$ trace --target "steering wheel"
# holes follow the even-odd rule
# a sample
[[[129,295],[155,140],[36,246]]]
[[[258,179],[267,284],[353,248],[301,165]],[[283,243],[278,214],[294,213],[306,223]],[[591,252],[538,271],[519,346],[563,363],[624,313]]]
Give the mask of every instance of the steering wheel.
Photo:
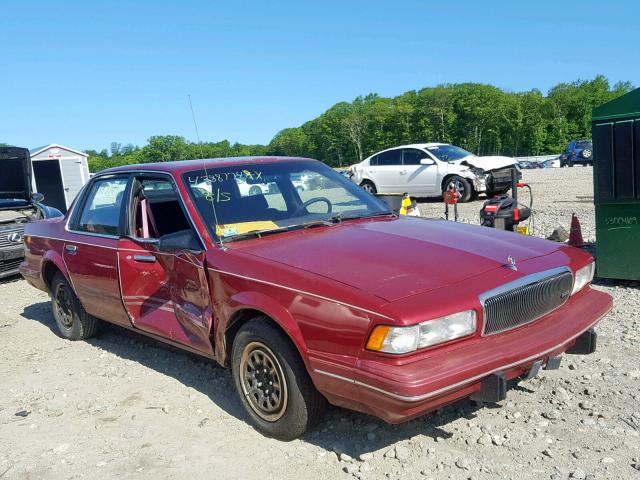
[[[299,207],[296,210],[292,215],[292,218],[296,216],[305,209],[309,206],[313,204],[318,202],[322,202],[326,203],[327,207],[327,213],[332,213],[332,204],[328,198],[324,197],[315,197],[306,201]]]

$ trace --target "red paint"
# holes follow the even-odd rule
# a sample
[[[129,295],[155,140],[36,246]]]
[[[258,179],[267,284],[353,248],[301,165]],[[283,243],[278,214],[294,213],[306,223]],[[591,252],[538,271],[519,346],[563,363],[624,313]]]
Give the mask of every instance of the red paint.
[[[471,308],[476,310],[481,327],[482,311],[478,295],[525,275],[565,265],[575,272],[592,260],[584,251],[547,241],[488,228],[408,217],[345,221],[336,225],[295,231],[231,243],[222,248],[208,233],[182,183],[181,173],[202,168],[202,160],[144,165],[144,170],[170,173],[196,228],[200,233],[206,249],[202,254],[159,252],[154,245],[144,247],[126,238],[106,238],[66,231],[64,219],[31,223],[26,228],[28,251],[20,271],[33,286],[46,290],[44,273],[51,265],[68,277],[86,310],[98,317],[125,326],[226,363],[229,353],[224,332],[244,309],[256,310],[276,321],[297,348],[315,385],[332,403],[379,416],[390,422],[404,421],[478,390],[480,377],[502,368],[509,378],[520,374],[536,359],[558,354],[570,347],[577,335],[594,324],[611,308],[611,297],[588,287],[571,298],[562,307],[531,324],[485,338],[479,332],[467,338],[399,357],[363,349],[369,332],[378,324],[408,325]],[[269,163],[286,159],[227,159],[209,163],[207,167]],[[518,271],[503,267],[509,255],[517,262]],[[418,397],[441,392],[417,401],[399,400],[393,396]],[[154,257],[152,264],[134,260],[135,254]],[[69,243],[78,247],[74,256],[64,249]],[[111,171],[136,172],[136,167],[120,167]]]

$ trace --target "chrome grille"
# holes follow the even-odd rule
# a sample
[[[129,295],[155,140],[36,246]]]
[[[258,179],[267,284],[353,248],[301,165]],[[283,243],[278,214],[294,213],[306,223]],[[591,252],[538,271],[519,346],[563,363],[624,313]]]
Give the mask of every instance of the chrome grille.
[[[505,285],[487,293],[481,297],[484,313],[484,335],[490,335],[506,331],[531,322],[549,313],[563,304],[569,298],[573,285],[573,274],[566,269],[562,268],[525,277],[510,284]]]
[[[22,236],[25,228],[25,224],[13,224],[7,227],[0,227],[0,248],[12,247],[16,248],[22,245],[22,242],[17,243],[9,241],[8,237],[13,233],[17,233]]]

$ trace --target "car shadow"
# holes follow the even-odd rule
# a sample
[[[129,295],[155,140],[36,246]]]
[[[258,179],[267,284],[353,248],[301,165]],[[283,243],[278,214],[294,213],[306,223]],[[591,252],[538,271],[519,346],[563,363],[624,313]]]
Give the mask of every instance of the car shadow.
[[[135,361],[148,368],[152,369],[202,393],[229,415],[246,422],[247,418],[236,394],[230,372],[207,359],[149,338],[141,334],[110,324],[102,323],[100,335],[87,341],[92,345],[124,359]],[[449,438],[453,435],[442,427],[461,418],[471,420],[482,406],[468,400],[464,400],[411,421],[397,425],[390,425],[375,417],[340,408],[330,407],[318,426],[305,434],[301,440],[328,450],[358,458],[362,454],[388,448],[399,441],[424,436],[439,440]],[[26,319],[39,322],[57,335],[57,329],[49,302],[40,302],[25,307],[21,315]],[[484,408],[495,408],[495,405],[484,405]]]

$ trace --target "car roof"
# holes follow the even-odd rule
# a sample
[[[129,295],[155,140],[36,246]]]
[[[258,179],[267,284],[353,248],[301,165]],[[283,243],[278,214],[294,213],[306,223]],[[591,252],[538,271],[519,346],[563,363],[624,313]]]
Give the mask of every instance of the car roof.
[[[268,163],[283,163],[295,161],[318,161],[309,158],[299,157],[269,156],[246,156],[244,157],[232,157],[174,161],[136,164],[126,165],[107,169],[99,172],[97,175],[102,175],[116,173],[125,173],[133,171],[149,171],[166,172],[178,175],[188,171],[201,170],[205,168],[210,169],[240,165],[256,165]]]

